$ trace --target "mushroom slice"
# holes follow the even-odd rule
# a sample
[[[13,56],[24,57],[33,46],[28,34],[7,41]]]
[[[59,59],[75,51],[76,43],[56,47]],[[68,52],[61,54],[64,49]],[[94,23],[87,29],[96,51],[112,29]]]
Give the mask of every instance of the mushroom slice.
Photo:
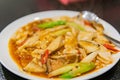
[[[79,43],[80,46],[84,48],[87,52],[88,53],[93,52],[99,49],[99,45],[94,43],[90,41],[80,40]]]
[[[77,39],[78,41],[83,40],[91,40],[96,36],[95,32],[84,31],[80,31],[77,37]]]
[[[101,62],[105,64],[109,64],[113,61],[108,61],[104,59],[99,56],[97,56],[97,59]]]
[[[89,62],[93,61],[96,57],[98,53],[96,52],[94,52],[90,54],[86,57],[84,58],[83,59],[81,62]]]
[[[98,33],[97,31],[96,36],[94,39],[95,42],[102,44],[109,43],[110,41],[105,37],[103,33]]]
[[[101,58],[102,59],[106,61],[112,62],[113,58],[112,60],[112,55],[111,54],[104,46],[100,45],[100,51],[99,49],[98,54]]]
[[[31,37],[26,40],[28,41],[25,41],[25,43],[17,49],[20,51],[21,53],[22,49],[24,49],[26,47],[33,47],[35,42],[39,39],[39,36],[40,32],[39,31],[37,32]]]
[[[99,52],[99,54],[98,52],[99,56],[105,60],[110,61],[112,61],[112,56],[110,52]]]
[[[31,72],[45,72],[46,71],[46,67],[40,63],[40,60],[38,63],[38,59],[34,58],[29,64],[28,62],[28,65],[23,68],[24,71]]]
[[[51,42],[48,46],[47,49],[51,51],[54,51],[61,46],[62,38],[62,36],[60,36],[58,37]]]

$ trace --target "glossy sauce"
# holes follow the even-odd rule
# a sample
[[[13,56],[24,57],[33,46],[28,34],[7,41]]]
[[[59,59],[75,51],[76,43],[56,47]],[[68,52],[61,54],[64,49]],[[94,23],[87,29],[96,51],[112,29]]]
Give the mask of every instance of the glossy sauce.
[[[15,43],[11,40],[9,42],[8,48],[9,46],[9,51],[12,58],[17,64],[20,68],[22,67],[20,63],[20,58],[16,53],[15,55],[16,47]]]
[[[21,57],[18,57],[20,56],[15,53],[15,52],[17,48],[17,47],[14,43],[14,41],[10,40],[9,43],[9,48],[10,54],[12,58],[13,60],[14,58],[14,60],[21,69],[23,67],[21,63]],[[28,74],[33,75],[39,77],[49,78],[47,74],[48,73],[32,73],[34,72],[30,73],[26,72]],[[24,61],[26,65],[26,61],[27,63],[31,61],[33,59],[30,57],[28,58],[24,58]],[[93,70],[83,74],[81,75],[86,75],[94,72],[98,70],[99,69],[95,69]],[[52,77],[55,79],[59,79],[57,75],[56,77]],[[23,63],[23,62],[22,61],[22,63]]]
[[[23,57],[21,57],[14,52],[16,51],[17,47],[14,42],[15,41],[10,40],[9,42],[9,46],[7,47],[9,47],[9,51],[12,58],[15,62],[15,64],[16,62],[20,69],[21,67],[21,70],[23,66],[22,65],[23,61],[21,64],[21,59],[23,59]],[[25,72],[31,75],[34,75],[40,77],[48,78],[47,74],[43,73],[31,73]],[[26,58],[24,58],[24,60],[25,64],[26,64],[32,60],[32,58],[30,57]]]

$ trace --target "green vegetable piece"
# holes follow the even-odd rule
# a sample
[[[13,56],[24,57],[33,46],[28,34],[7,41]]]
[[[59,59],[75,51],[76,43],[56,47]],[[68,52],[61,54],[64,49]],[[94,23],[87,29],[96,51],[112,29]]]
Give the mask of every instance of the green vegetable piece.
[[[56,76],[67,72],[71,70],[77,65],[79,64],[77,63],[72,63],[74,64],[70,64],[68,65],[63,67],[51,72],[48,74],[49,77]]]
[[[84,27],[83,27],[80,25],[73,22],[69,23],[71,22],[67,23],[67,25],[72,26],[82,31],[85,31]]]
[[[66,21],[59,20],[59,21],[45,22],[47,23],[39,24],[38,27],[41,28],[50,28],[61,25],[65,25],[66,23]]]
[[[58,36],[63,35],[67,32],[71,30],[69,29],[63,29],[52,33],[53,35]]]
[[[74,69],[68,72],[61,75],[60,78],[62,78],[69,79],[77,76],[89,71],[95,68],[95,64],[92,62],[88,63],[79,63],[79,66],[76,66],[76,69]]]

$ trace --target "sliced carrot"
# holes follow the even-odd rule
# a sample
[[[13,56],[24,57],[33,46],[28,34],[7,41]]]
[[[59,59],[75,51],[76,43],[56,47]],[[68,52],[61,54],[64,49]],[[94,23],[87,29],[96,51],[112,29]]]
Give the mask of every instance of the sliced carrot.
[[[90,21],[84,20],[84,24],[90,26],[92,26],[92,23],[88,22]]]
[[[103,44],[103,46],[110,50],[117,52],[120,52],[120,50],[117,49],[113,46],[109,44]]]
[[[46,63],[49,55],[49,50],[44,51],[46,52],[41,56],[41,63],[44,64]]]

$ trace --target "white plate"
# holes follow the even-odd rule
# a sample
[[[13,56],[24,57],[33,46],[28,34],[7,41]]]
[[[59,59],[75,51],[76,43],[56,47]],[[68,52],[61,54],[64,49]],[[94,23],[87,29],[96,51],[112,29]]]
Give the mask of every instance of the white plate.
[[[26,16],[21,18],[14,21],[10,24],[7,26],[6,27],[1,33],[0,36],[0,50],[1,48],[0,52],[1,50],[0,55],[0,61],[4,66],[5,67],[12,72],[17,75],[27,79],[36,80],[43,80],[46,78],[42,78],[27,74],[19,69],[17,65],[13,60],[9,54],[8,47],[8,43],[9,39],[14,32],[20,27],[26,24],[27,24],[32,21],[38,19],[46,18],[50,17],[61,16],[65,15],[70,16],[74,16],[78,14],[78,12],[74,11],[58,10],[52,10],[54,11],[50,11],[40,12],[29,15]],[[112,57],[114,57],[114,62],[111,64],[101,69],[99,69],[99,70],[86,75],[81,76],[73,79],[74,80],[81,80],[90,79],[102,74],[109,70],[118,62],[120,57],[120,53],[116,54]],[[106,33],[118,40],[120,40],[120,36],[116,29],[108,23],[101,19],[100,18],[100,23],[102,23],[104,25],[105,29],[105,33]]]

